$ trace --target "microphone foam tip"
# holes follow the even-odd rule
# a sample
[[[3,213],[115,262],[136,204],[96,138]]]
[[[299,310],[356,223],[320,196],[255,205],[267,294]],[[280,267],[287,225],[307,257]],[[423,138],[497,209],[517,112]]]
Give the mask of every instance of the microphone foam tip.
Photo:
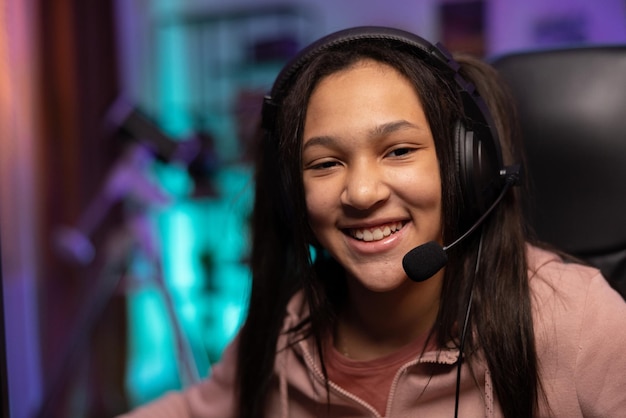
[[[402,265],[408,277],[415,282],[419,282],[427,280],[444,267],[447,262],[447,256],[442,246],[435,241],[430,241],[409,251],[403,258]]]

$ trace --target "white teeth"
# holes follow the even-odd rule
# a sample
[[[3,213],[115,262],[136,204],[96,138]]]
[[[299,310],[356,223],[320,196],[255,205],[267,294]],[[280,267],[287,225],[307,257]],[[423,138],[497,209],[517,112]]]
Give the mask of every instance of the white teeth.
[[[381,240],[382,239],[401,229],[403,224],[400,222],[396,222],[380,227],[369,229],[358,229],[352,230],[352,235],[354,238],[368,242]]]

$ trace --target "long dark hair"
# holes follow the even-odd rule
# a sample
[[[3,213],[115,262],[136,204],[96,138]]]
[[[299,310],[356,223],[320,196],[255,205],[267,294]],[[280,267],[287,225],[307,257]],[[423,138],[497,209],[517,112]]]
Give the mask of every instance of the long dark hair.
[[[312,260],[310,246],[315,243],[308,225],[302,178],[301,157],[301,141],[308,100],[314,88],[322,78],[367,58],[391,65],[411,81],[424,107],[435,141],[442,179],[443,239],[446,244],[460,236],[465,225],[461,223],[467,203],[462,201],[459,176],[455,166],[454,129],[456,121],[463,118],[463,109],[460,96],[450,74],[425,63],[393,42],[368,40],[331,48],[314,58],[300,72],[284,96],[272,135],[266,132],[260,137],[255,174],[255,200],[252,218],[252,243],[251,266],[253,279],[248,316],[240,334],[237,376],[238,415],[242,417],[263,417],[267,395],[274,382],[273,370],[277,341],[284,319],[286,304],[295,291],[303,289],[310,310],[305,329],[314,337],[320,356],[323,336],[333,327],[334,314],[342,302],[340,288],[342,267],[322,255]],[[506,417],[535,416],[538,406],[539,382],[525,254],[526,237],[518,192],[510,192],[482,226],[483,256],[477,260],[479,232],[449,251],[439,311],[434,331],[439,347],[459,340],[458,324],[462,324],[473,282],[473,309],[465,349],[466,358],[472,361],[472,353],[479,349],[488,364],[497,398]],[[505,162],[522,159],[513,150],[514,114],[512,102],[488,65],[465,57],[461,61],[464,75],[476,84],[490,108],[502,141]],[[335,272],[329,281],[328,269]],[[478,274],[474,275],[476,262]]]

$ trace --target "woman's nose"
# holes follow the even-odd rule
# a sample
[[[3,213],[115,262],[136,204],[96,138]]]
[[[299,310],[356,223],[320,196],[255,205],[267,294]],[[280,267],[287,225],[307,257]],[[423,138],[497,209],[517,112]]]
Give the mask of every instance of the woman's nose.
[[[380,171],[375,165],[367,164],[360,164],[349,168],[346,174],[345,183],[341,196],[341,200],[342,204],[361,210],[367,210],[388,199],[390,192],[389,188],[386,184]]]

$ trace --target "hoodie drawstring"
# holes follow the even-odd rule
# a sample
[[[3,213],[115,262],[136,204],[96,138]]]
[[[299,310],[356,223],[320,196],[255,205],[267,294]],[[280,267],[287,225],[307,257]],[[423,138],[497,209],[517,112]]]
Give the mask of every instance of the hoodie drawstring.
[[[485,373],[485,394],[484,392],[485,398],[485,417],[490,418],[494,417],[494,408],[493,387],[490,372],[488,368],[486,368]]]
[[[281,356],[283,360],[282,359],[282,364],[279,368],[279,387],[281,418],[289,418],[289,397],[288,390],[287,375],[289,368],[289,355],[284,355],[286,356]]]

